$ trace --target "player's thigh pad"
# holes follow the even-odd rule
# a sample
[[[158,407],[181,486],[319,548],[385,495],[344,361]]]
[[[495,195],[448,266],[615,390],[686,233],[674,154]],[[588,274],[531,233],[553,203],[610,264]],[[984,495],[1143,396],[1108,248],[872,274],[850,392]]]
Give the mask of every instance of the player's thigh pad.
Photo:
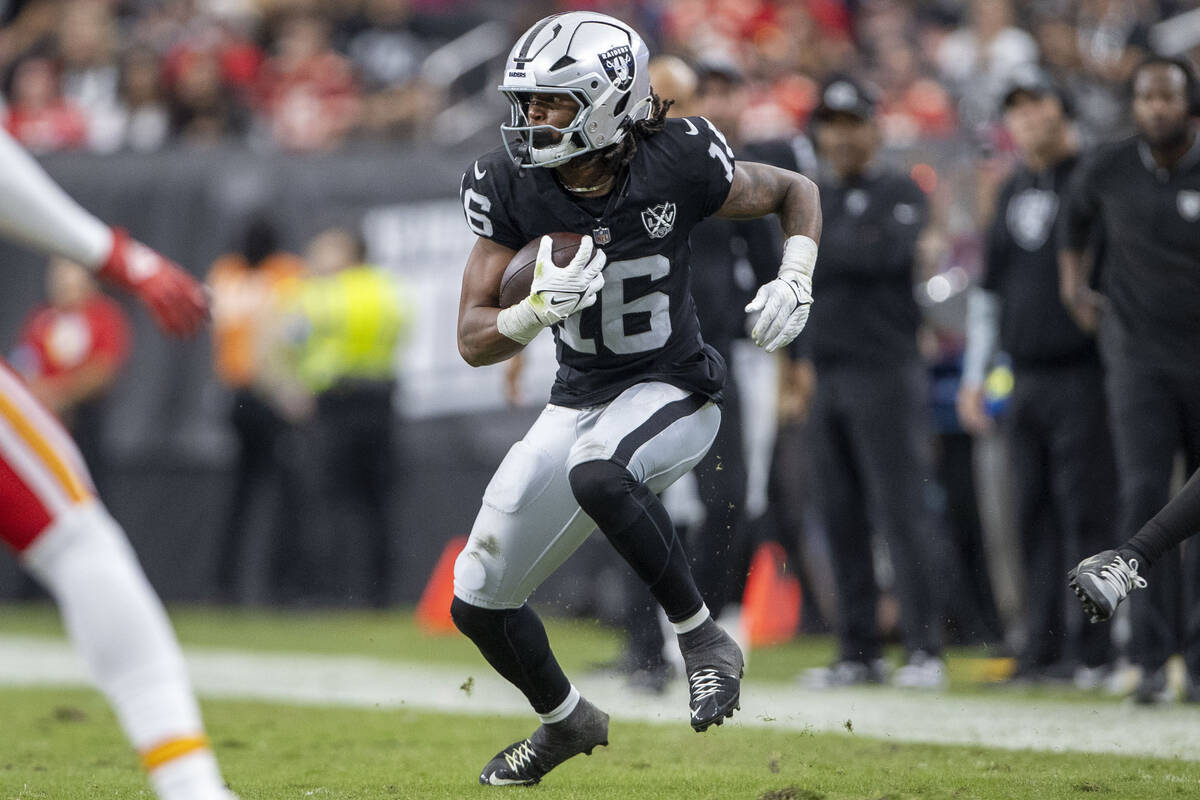
[[[596,526],[581,512],[570,489],[566,462],[583,411],[548,405],[525,436],[511,448],[487,487],[467,545],[455,563],[455,595],[465,602],[487,609],[519,608],[537,586],[559,566],[580,545]]]
[[[92,481],[76,446],[56,419],[36,401],[18,377],[0,360],[0,540],[16,551],[23,551],[62,514],[94,499]]]
[[[713,443],[720,425],[721,411],[717,405],[701,395],[662,382],[644,382],[631,387],[605,406],[585,412],[580,433],[567,458],[567,469],[587,461],[610,460],[628,469],[632,475],[657,494],[695,466],[703,457]]]

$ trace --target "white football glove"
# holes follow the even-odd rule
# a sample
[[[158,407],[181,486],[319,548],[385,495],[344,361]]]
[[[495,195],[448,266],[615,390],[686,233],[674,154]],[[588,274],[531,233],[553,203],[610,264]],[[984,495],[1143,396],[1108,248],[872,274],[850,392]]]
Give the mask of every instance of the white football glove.
[[[529,300],[531,306],[544,328],[556,324],[573,314],[594,304],[598,292],[603,288],[604,282],[602,271],[606,263],[606,257],[603,251],[595,249],[591,236],[584,236],[575,255],[567,265],[560,268],[552,262],[552,240],[550,236],[543,236],[539,248]]]
[[[752,340],[767,352],[772,352],[792,342],[805,326],[809,316],[812,300],[812,272],[815,265],[817,246],[813,240],[805,236],[792,236],[785,243],[783,263],[778,277],[760,287],[754,299],[744,310],[748,313],[758,312],[759,316],[751,332]]]
[[[496,327],[505,336],[524,345],[530,341],[544,328],[560,323],[572,315],[594,304],[598,293],[604,286],[602,271],[606,263],[605,252],[595,249],[591,236],[582,237],[578,250],[567,266],[559,267],[552,262],[552,237],[544,236],[540,243],[529,297],[499,313]]]

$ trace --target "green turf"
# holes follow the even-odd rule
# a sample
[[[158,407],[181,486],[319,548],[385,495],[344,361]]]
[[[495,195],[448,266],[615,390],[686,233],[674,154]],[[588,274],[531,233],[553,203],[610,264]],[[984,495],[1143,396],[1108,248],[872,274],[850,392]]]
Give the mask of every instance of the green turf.
[[[508,796],[541,800],[617,798],[712,800],[747,798],[855,800],[950,799],[1193,797],[1200,795],[1200,764],[1145,759],[1002,751],[979,748],[901,744],[863,738],[853,733],[811,734],[756,728],[723,728],[698,736],[686,728],[617,722],[611,728],[612,746],[564,765],[536,789],[494,789],[475,786],[476,772],[500,745],[527,733],[528,721],[496,717],[466,717],[420,712],[313,708],[225,701],[204,703],[208,725],[228,780],[244,800],[296,798],[431,798],[435,800]],[[0,800],[86,800],[149,797],[147,788],[104,703],[96,694],[81,690],[0,690],[5,744],[0,759]]]
[[[181,606],[169,610],[180,639],[186,645],[227,648],[263,652],[293,652],[367,656],[380,659],[484,667],[483,660],[470,642],[456,633],[431,636],[418,628],[410,611],[311,610],[299,611]],[[557,618],[547,614],[545,623],[557,656],[568,674],[578,674],[614,660],[621,650],[621,632],[596,622]],[[805,668],[831,663],[836,653],[832,637],[808,635],[777,646],[754,649],[747,673],[748,680],[790,682]],[[1084,703],[1117,701],[1097,693],[1083,693],[1059,688],[1019,687],[980,685],[973,674],[981,658],[997,654],[976,648],[951,650],[950,667],[953,693],[999,693],[1015,698],[1075,700]],[[53,605],[35,604],[0,604],[0,633],[61,637],[61,626]],[[889,649],[893,661],[899,660],[898,648]]]

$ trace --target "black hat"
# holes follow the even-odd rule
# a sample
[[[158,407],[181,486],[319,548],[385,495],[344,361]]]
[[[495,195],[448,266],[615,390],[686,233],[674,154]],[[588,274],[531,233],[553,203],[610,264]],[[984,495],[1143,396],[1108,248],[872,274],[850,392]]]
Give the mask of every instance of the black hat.
[[[874,91],[863,84],[849,77],[836,77],[825,84],[822,88],[819,103],[812,113],[812,118],[816,120],[825,120],[836,114],[848,114],[866,121],[874,118],[876,106],[876,97]]]
[[[1023,93],[1039,98],[1050,95],[1058,97],[1069,114],[1069,103],[1060,88],[1046,72],[1035,64],[1022,64],[1015,67],[1006,78],[1000,98],[1000,112],[1006,111],[1018,94]]]

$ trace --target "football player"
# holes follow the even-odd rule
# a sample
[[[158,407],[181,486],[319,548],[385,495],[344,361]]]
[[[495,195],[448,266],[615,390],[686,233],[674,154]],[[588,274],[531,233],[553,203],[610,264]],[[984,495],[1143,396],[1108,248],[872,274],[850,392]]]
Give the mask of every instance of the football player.
[[[1110,619],[1118,606],[1132,590],[1147,587],[1147,580],[1139,574],[1139,569],[1148,569],[1165,554],[1200,530],[1200,469],[1191,477],[1177,495],[1152,518],[1130,539],[1115,550],[1106,550],[1085,559],[1069,573],[1070,584],[1092,622],[1101,622]],[[1188,688],[1194,699],[1200,699],[1200,689],[1193,684]]]
[[[98,499],[86,467],[73,442],[51,414],[40,406],[10,367],[0,359],[0,538],[57,601],[67,630],[140,757],[160,800],[231,800],[208,742],[178,645],[161,604],[142,571],[123,532]],[[199,284],[161,255],[104,224],[73,202],[6,132],[0,132],[0,235],[93,268],[98,276],[137,295],[164,331],[181,337],[194,333],[207,319],[206,299]]]
[[[464,174],[461,197],[468,224],[478,238],[465,266],[459,314],[458,344],[465,361],[475,366],[497,363],[517,353],[545,328],[553,330],[559,365],[549,404],[521,442],[514,444],[487,488],[468,543],[456,562],[453,619],[496,670],[524,693],[542,722],[532,735],[501,750],[479,775],[483,785],[532,784],[569,757],[607,743],[608,716],[579,695],[556,662],[540,620],[525,600],[597,527],[648,586],[677,632],[690,692],[691,726],[701,732],[738,708],[743,657],[736,643],[711,619],[693,580],[683,549],[658,494],[702,459],[718,431],[725,363],[702,339],[689,289],[689,231],[703,217],[753,218],[776,212],[788,237],[778,277],[762,286],[746,311],[759,314],[751,337],[770,352],[793,340],[808,319],[821,219],[816,187],[801,175],[760,164],[738,163],[720,131],[702,117],[666,119],[667,105],[649,89],[647,49],[637,32],[616,19],[587,11],[545,17],[520,37],[509,55],[501,90],[512,105],[512,122],[501,127],[504,145],[474,162]],[[542,236],[529,297],[507,308],[498,308],[499,281],[518,249]],[[583,234],[578,253],[561,269],[551,262],[550,232]]]

